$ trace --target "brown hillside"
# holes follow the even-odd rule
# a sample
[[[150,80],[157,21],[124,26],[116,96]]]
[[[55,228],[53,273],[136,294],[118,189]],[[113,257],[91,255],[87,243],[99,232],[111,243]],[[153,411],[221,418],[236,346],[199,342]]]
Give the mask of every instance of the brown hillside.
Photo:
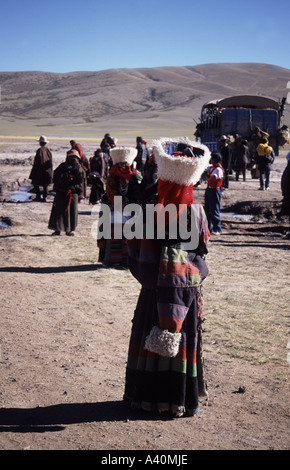
[[[201,106],[207,100],[245,93],[266,95],[278,100],[287,94],[287,84],[290,78],[290,70],[279,67],[265,64],[243,63],[245,64],[211,64],[183,67],[167,67],[128,69],[116,69],[93,72],[75,72],[63,74],[44,72],[0,72],[0,81],[2,96],[0,124],[2,134],[39,134],[39,129],[49,135],[69,135],[75,133],[93,136],[104,131],[109,131],[122,134],[139,129],[153,135],[167,129],[171,131],[191,131],[195,125],[193,119],[198,120]],[[286,122],[288,118],[288,110],[286,109]]]

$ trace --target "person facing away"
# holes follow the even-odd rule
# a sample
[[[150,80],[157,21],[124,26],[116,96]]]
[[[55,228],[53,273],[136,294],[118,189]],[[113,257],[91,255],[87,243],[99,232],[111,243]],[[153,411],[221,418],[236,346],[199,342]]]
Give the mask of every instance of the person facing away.
[[[48,142],[46,136],[40,136],[39,141],[40,146],[37,151],[34,160],[33,165],[29,177],[34,187],[34,190],[36,194],[36,201],[41,201],[46,202],[46,198],[48,193],[48,187],[52,182],[53,171],[52,154],[50,150],[47,146]],[[43,187],[42,195],[41,199],[41,192],[40,187]]]
[[[207,187],[205,193],[205,211],[208,221],[209,230],[212,234],[217,235],[221,233],[220,201],[221,199],[221,189],[223,181],[224,175],[224,171],[221,163],[222,159],[221,155],[217,152],[212,152],[211,154],[210,165],[206,171],[205,175],[207,183]]]
[[[136,143],[137,155],[135,159],[136,165],[137,163],[136,168],[141,174],[143,176],[146,163],[149,157],[149,153],[147,148],[146,143],[142,137],[138,136],[136,139]]]
[[[90,167],[88,158],[86,156],[83,152],[82,146],[78,143],[72,140],[73,141],[70,141],[73,150],[77,150],[79,154],[80,157],[79,162],[81,166],[84,171],[83,187],[82,192],[79,196],[79,200],[87,197],[87,178],[90,172]]]
[[[115,141],[111,136],[109,133],[106,133],[103,138],[100,145],[102,152],[110,157],[110,153],[111,149],[116,147],[116,145]]]
[[[262,138],[256,149],[255,156],[256,161],[258,165],[258,169],[260,174],[260,185],[259,190],[265,190],[263,189],[269,190],[270,178],[270,173],[272,168],[272,164],[275,159],[275,155],[272,147],[270,146],[267,138]]]
[[[153,140],[153,152],[158,168],[159,179],[156,206],[157,210],[171,206],[175,208],[166,222],[165,234],[171,223],[177,223],[180,218],[185,217],[185,225],[191,225],[191,221],[196,222],[196,244],[191,247],[184,247],[181,235],[159,237],[158,215],[153,219],[154,237],[146,237],[146,228],[143,238],[128,239],[129,269],[141,287],[133,318],[129,343],[124,395],[124,400],[130,404],[131,408],[168,413],[167,417],[180,417],[185,414],[192,416],[199,412],[199,397],[206,395],[206,387],[199,358],[202,316],[201,284],[208,272],[204,257],[207,252],[206,244],[209,235],[206,219],[202,205],[193,203],[193,187],[209,163],[210,152],[205,146],[195,143],[204,154],[198,157],[194,154],[170,154],[165,150],[168,139]],[[145,215],[145,226],[150,223]]]
[[[105,192],[104,180],[105,168],[105,163],[101,149],[97,149],[94,153],[94,156],[90,158],[90,170],[89,181],[91,184],[91,190],[89,200],[89,204],[95,204],[101,200]]]
[[[55,231],[51,235],[60,235],[61,231],[65,231],[66,235],[71,236],[73,235],[78,223],[78,198],[82,191],[82,187],[84,176],[84,172],[80,164],[80,159],[78,151],[73,149],[67,152],[66,161],[62,163],[54,170],[53,179],[55,195],[48,226],[50,229]]]
[[[224,135],[220,137],[220,154],[222,158],[222,159],[221,163],[224,171],[224,178],[223,183],[222,185],[224,189],[228,189],[229,187],[229,176],[231,168],[231,164],[232,154],[231,147],[229,146],[229,142],[228,138]]]
[[[153,153],[149,157],[146,163],[144,168],[144,172],[141,184],[142,202],[144,203],[148,203],[156,197],[158,188],[158,170],[156,160]]]
[[[237,147],[235,151],[235,164],[236,178],[236,182],[237,180],[238,182],[240,173],[242,173],[243,180],[245,183],[246,179],[246,171],[248,163],[249,155],[249,151],[248,144],[247,140],[243,139],[242,139],[240,143]]]
[[[290,153],[289,151],[286,157],[287,163],[287,164],[282,174],[281,181],[281,189],[283,198],[282,201],[282,205],[281,209],[280,216],[288,216],[290,222]],[[289,237],[289,232],[288,234],[288,239]]]
[[[106,193],[102,199],[102,203],[108,205],[111,213],[110,220],[111,225],[110,238],[99,238],[97,243],[99,250],[99,254],[98,261],[105,267],[127,268],[128,261],[127,256],[127,241],[124,236],[123,231],[115,233],[115,222],[117,225],[119,216],[117,207],[117,213],[115,213],[115,197],[120,197],[122,208],[130,202],[136,202],[135,198],[138,197],[139,192],[138,189],[139,184],[135,173],[131,170],[131,166],[137,153],[136,149],[132,147],[115,147],[111,152],[113,163],[106,186]],[[105,230],[101,223],[99,227],[101,233]],[[123,214],[120,223],[124,226]],[[100,219],[103,215],[101,209]]]

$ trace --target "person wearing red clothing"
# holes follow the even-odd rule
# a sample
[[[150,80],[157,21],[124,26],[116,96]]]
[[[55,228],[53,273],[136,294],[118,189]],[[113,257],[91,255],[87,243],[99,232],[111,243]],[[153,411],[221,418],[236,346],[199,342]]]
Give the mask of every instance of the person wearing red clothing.
[[[221,164],[222,159],[220,154],[217,152],[212,152],[211,155],[210,165],[206,171],[205,174],[207,182],[207,187],[205,193],[205,211],[208,221],[209,230],[212,234],[216,235],[221,233],[220,201],[221,199],[221,187],[223,182],[224,176],[224,171]]]

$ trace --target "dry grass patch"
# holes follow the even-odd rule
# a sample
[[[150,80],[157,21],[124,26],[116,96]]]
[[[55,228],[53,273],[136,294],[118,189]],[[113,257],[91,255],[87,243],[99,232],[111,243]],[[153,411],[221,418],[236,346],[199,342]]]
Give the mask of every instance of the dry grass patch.
[[[205,347],[211,352],[217,352],[230,357],[243,359],[254,364],[276,364],[285,368],[285,376],[288,370],[287,355],[287,347],[289,319],[289,283],[280,278],[273,276],[272,262],[276,259],[283,271],[283,265],[287,273],[287,261],[286,252],[282,250],[264,249],[258,247],[247,249],[247,256],[244,256],[246,249],[241,246],[240,250],[227,246],[226,250],[212,243],[207,260],[210,269],[210,273],[204,287],[204,307],[207,320],[205,324]],[[272,263],[267,258],[271,256]],[[239,251],[242,256],[237,257]]]

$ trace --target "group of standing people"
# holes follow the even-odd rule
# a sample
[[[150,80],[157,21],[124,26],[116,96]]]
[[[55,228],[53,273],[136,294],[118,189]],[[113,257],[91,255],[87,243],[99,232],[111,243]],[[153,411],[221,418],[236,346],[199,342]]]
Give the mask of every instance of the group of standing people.
[[[237,180],[238,182],[241,172],[242,174],[243,181],[246,181],[246,171],[249,161],[249,153],[248,144],[247,140],[243,139],[239,141],[233,150],[230,144],[228,137],[224,135],[222,135],[219,140],[220,148],[218,153],[220,154],[221,160],[220,162],[222,166],[224,172],[224,176],[222,185],[222,189],[225,190],[229,189],[229,177],[234,170],[236,182]]]
[[[55,218],[57,214],[62,212],[59,193],[71,189],[67,187],[68,181],[62,189],[59,175],[60,171],[66,170],[65,164],[53,172],[52,155],[47,145],[48,141],[44,135],[39,138],[40,146],[36,153],[32,169],[29,177],[34,185],[37,201],[46,201],[48,186],[53,183],[57,192],[49,224],[50,228],[54,227],[54,234],[58,234],[63,230],[70,234],[74,232],[77,222],[77,208],[71,201],[76,198],[78,202],[87,197],[87,186],[90,185],[89,204],[95,204],[102,201],[112,205],[113,201],[108,195],[113,194],[120,181],[124,181],[124,175],[120,177],[119,161],[114,161],[113,157],[116,146],[116,140],[106,133],[94,155],[89,160],[85,155],[81,145],[73,140],[70,141],[72,151],[76,152],[75,157],[82,170],[82,176],[81,189],[78,182],[72,181],[71,185],[76,196],[70,198],[63,218],[67,219],[68,209],[70,207],[72,224],[56,223]],[[234,168],[236,182],[241,172],[244,182],[246,178],[246,171],[249,161],[249,153],[248,142],[241,138],[233,150],[226,135],[223,135],[220,139],[220,151],[212,151],[212,165],[210,173],[204,173],[204,179],[208,182],[205,194],[205,209],[208,219],[210,230],[213,234],[221,234],[220,205],[222,191],[229,189],[229,176]],[[134,188],[135,194],[142,194],[145,200],[150,200],[157,192],[157,166],[154,153],[150,155],[145,140],[139,135],[136,139],[136,147],[133,160],[126,165],[131,168],[126,177],[128,191],[132,187],[132,180],[138,181]],[[269,189],[271,167],[275,157],[273,149],[264,135],[256,148],[255,157],[259,170],[260,190]],[[105,265],[111,266],[112,262],[108,257],[108,248],[105,262],[103,255],[104,251],[103,246],[100,246],[101,259]],[[126,259],[122,254],[124,246],[120,252],[121,259]],[[125,194],[124,186],[119,192]],[[111,185],[115,186],[112,192]],[[72,153],[68,159],[72,158]]]
[[[229,144],[229,140],[224,134],[220,139],[220,152],[216,151],[212,152],[211,161],[212,165],[205,174],[205,178],[207,183],[207,187],[205,193],[205,209],[208,220],[210,230],[212,234],[217,235],[221,233],[220,203],[223,190],[229,189],[229,176],[234,166],[235,178],[238,182],[240,173],[242,173],[243,181],[246,181],[246,172],[249,161],[249,150],[247,140],[241,139],[233,152]],[[262,137],[260,142],[257,146],[254,157],[259,169],[259,179],[260,183],[259,190],[268,190],[270,182],[270,171],[275,158],[274,152],[266,137]]]
[[[241,173],[244,183],[246,180],[246,171],[250,162],[251,158],[248,142],[246,139],[239,139],[232,150],[229,140],[224,134],[220,139],[220,145],[221,163],[224,170],[224,180],[222,186],[224,190],[229,189],[229,176],[232,171],[235,171],[235,180],[238,181]],[[268,190],[270,183],[270,173],[275,157],[274,150],[269,144],[268,138],[266,136],[262,136],[259,143],[258,143],[253,156],[253,160],[257,165],[259,173],[259,181],[260,183],[259,190]]]
[[[37,150],[29,177],[32,183],[36,197],[36,201],[46,202],[47,198],[49,185],[53,184],[55,196],[48,226],[53,230],[53,235],[60,235],[62,231],[71,236],[74,234],[78,218],[78,204],[88,196],[87,186],[90,185],[89,204],[95,204],[104,199],[108,201],[108,194],[116,166],[109,177],[114,164],[112,159],[111,152],[116,146],[116,140],[112,138],[110,134],[106,133],[100,144],[100,148],[95,151],[93,156],[89,160],[84,153],[81,145],[74,140],[70,141],[71,149],[67,152],[65,161],[53,171],[53,163],[52,154],[48,146],[49,142],[45,136],[40,136],[38,141],[40,146]],[[147,167],[149,155],[146,143],[141,137],[136,137],[136,154],[131,164],[134,176],[140,175],[140,182],[146,171],[145,181],[149,171]],[[151,158],[149,167],[154,165]],[[108,188],[107,183],[110,178]]]

